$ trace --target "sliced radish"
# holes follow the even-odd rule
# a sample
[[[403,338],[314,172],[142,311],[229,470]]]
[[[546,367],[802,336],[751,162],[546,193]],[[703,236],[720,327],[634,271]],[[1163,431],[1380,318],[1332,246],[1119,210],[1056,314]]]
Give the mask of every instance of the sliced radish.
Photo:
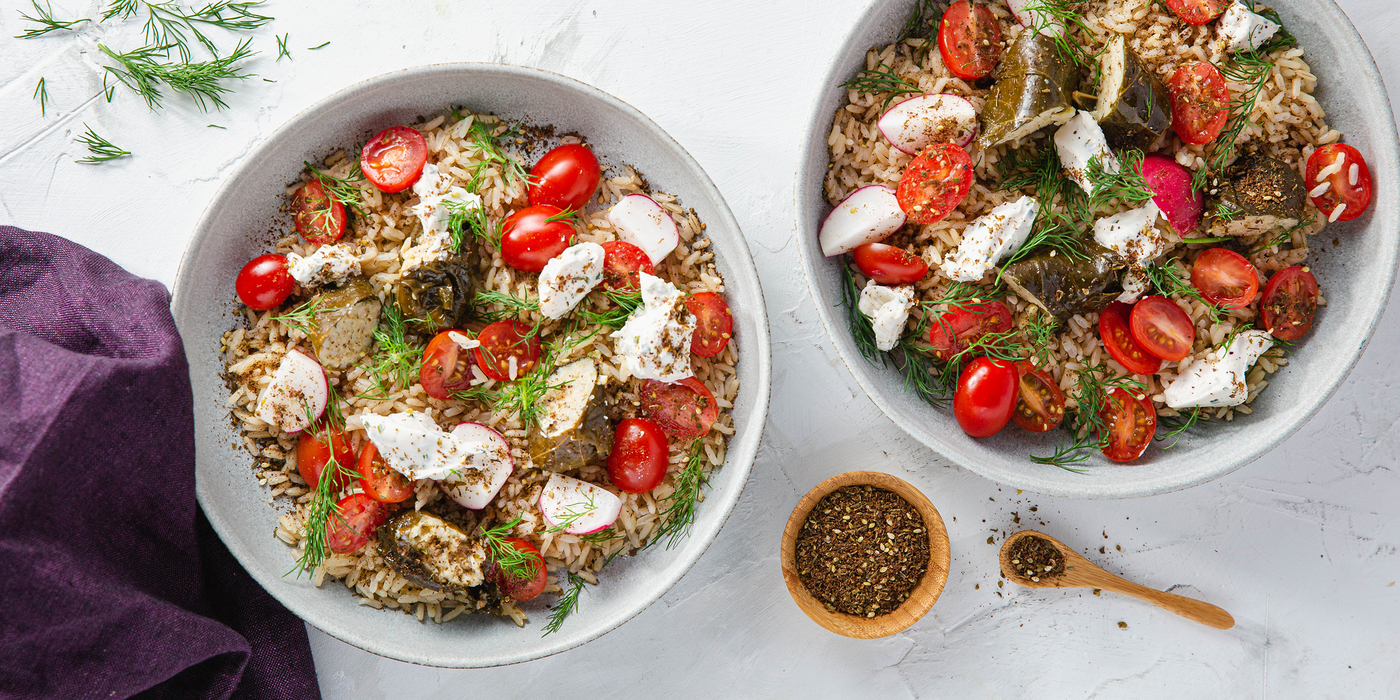
[[[1192,172],[1166,155],[1153,153],[1146,156],[1141,165],[1141,173],[1154,194],[1153,200],[1168,219],[1170,224],[1177,234],[1182,236],[1196,229],[1200,224],[1205,208],[1204,194],[1195,190],[1192,185]]]
[[[478,469],[467,469],[458,474],[448,474],[438,484],[446,495],[463,507],[474,510],[484,509],[489,504],[512,473],[514,464],[507,441],[498,431],[479,423],[461,423],[454,428],[452,435],[461,439],[476,442],[489,442],[499,447],[499,458],[482,462]]]
[[[857,190],[845,198],[825,219],[818,238],[826,257],[847,253],[862,244],[880,241],[897,231],[905,224],[906,216],[898,201],[894,189],[881,185],[871,185]]]
[[[284,357],[268,385],[259,396],[254,413],[255,417],[269,424],[278,426],[286,433],[297,433],[309,427],[312,421],[321,417],[327,407],[329,396],[328,379],[321,365],[309,356],[297,350],[291,350]]]
[[[909,154],[915,154],[931,143],[952,143],[964,148],[975,139],[979,131],[978,117],[975,106],[965,98],[951,94],[937,94],[916,97],[897,104],[885,113],[878,122],[878,127],[887,140],[899,150]]]
[[[540,495],[539,508],[550,528],[563,531],[570,534],[587,534],[599,531],[612,525],[620,512],[622,500],[612,493],[594,484],[556,473],[551,476]]]
[[[658,265],[678,245],[679,237],[677,225],[668,212],[647,195],[633,194],[624,197],[608,211],[608,218],[619,238],[623,241],[635,245],[646,253],[654,265]]]

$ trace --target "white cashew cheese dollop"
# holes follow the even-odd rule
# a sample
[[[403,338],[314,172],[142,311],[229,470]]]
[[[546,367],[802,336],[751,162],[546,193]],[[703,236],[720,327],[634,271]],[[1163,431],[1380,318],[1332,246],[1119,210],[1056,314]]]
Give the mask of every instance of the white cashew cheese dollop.
[[[404,252],[403,271],[410,271],[427,263],[445,260],[453,254],[452,237],[448,227],[453,207],[479,210],[482,206],[481,197],[458,186],[448,186],[448,177],[440,172],[436,164],[426,164],[422,174],[412,189],[419,198],[419,203],[410,208],[409,212],[417,216],[421,222],[422,230],[413,247]]]
[[[1249,370],[1262,354],[1273,346],[1273,338],[1265,331],[1249,330],[1238,334],[1227,347],[1217,349],[1212,355],[1193,361],[1181,369],[1180,374],[1163,393],[1167,405],[1174,409],[1197,407],[1213,408],[1242,405],[1247,399],[1249,394],[1246,377]]]
[[[603,280],[605,251],[598,243],[585,242],[570,247],[547,262],[539,277],[539,302],[541,314],[550,319],[561,319]]]
[[[871,319],[876,338],[877,347],[883,351],[892,350],[900,339],[914,299],[914,288],[909,285],[891,287],[879,285],[872,280],[862,291],[858,303],[858,310]]]
[[[1033,226],[1038,210],[1038,202],[1035,198],[1024,195],[1017,200],[997,206],[992,211],[976,220],[964,230],[958,250],[944,260],[941,266],[945,275],[954,281],[973,282],[980,281],[990,267],[1011,254],[1025,241]]]
[[[342,282],[352,276],[359,275],[361,268],[358,257],[349,246],[341,244],[322,245],[309,256],[303,257],[293,252],[287,255],[287,268],[290,275],[302,286],[317,286],[335,282]]]
[[[410,411],[382,416],[374,414],[363,414],[355,417],[388,465],[411,479],[426,479],[439,480],[467,469],[478,470],[489,464],[509,463],[510,457],[496,441],[481,439],[469,439],[441,430],[433,419],[423,412]]]
[[[623,356],[622,367],[634,377],[674,383],[693,375],[690,362],[690,343],[697,324],[696,317],[686,309],[681,292],[672,284],[641,271],[640,275],[643,306],[634,312],[623,327],[611,335],[616,339],[616,351]]]

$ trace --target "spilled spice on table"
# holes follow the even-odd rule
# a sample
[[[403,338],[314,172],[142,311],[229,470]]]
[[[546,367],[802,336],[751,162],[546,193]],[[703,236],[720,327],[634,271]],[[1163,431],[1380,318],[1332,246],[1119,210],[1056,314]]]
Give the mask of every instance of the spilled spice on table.
[[[1049,540],[1033,535],[1027,535],[1013,543],[1008,553],[1014,571],[1020,576],[1033,582],[1039,582],[1043,579],[1051,580],[1063,574],[1065,569],[1063,558],[1058,550]]]
[[[922,579],[929,563],[929,539],[922,516],[914,507],[894,492],[866,485],[843,487],[825,496],[809,513],[797,538],[795,560],[800,580],[811,594],[831,611],[870,617],[887,614],[900,606]]]

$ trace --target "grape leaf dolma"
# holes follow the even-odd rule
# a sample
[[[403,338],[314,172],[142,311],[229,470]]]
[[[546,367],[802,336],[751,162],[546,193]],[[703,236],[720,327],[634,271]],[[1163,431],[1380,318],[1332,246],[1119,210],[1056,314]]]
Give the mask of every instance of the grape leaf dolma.
[[[1217,216],[1208,228],[1210,236],[1248,236],[1265,234],[1277,229],[1296,226],[1303,216],[1307,187],[1303,180],[1288,164],[1273,158],[1255,155],[1242,158],[1223,170],[1223,175],[1213,174],[1206,188],[1206,203],[1207,211],[1216,212],[1228,211],[1232,214],[1228,217]]]
[[[997,145],[1032,134],[1047,126],[1063,124],[1075,115],[1076,109],[1071,101],[1073,92],[1080,82],[1080,71],[1077,65],[1063,59],[1052,36],[1027,30],[1017,38],[999,68],[982,114],[982,134],[979,138],[979,148],[984,152]]]
[[[422,334],[431,334],[450,328],[461,328],[471,317],[472,285],[460,255],[445,260],[431,261],[405,274],[396,293],[396,300],[407,322],[409,330]]]
[[[1002,271],[1001,279],[1022,297],[1040,306],[1061,322],[1076,314],[1098,311],[1105,307],[1121,293],[1119,275],[1124,264],[1112,251],[1090,240],[1084,243],[1083,251],[1088,258],[1059,254],[1053,249],[1046,249],[1005,266]]]
[[[1117,35],[1106,47],[1100,58],[1099,82],[1097,88],[1097,102],[1092,112],[1094,118],[1100,125],[1110,146],[1115,150],[1134,148],[1145,151],[1171,126],[1171,96],[1152,71],[1143,66],[1136,56],[1127,48],[1123,35]],[[1085,84],[1080,93],[1090,93],[1095,86]]]

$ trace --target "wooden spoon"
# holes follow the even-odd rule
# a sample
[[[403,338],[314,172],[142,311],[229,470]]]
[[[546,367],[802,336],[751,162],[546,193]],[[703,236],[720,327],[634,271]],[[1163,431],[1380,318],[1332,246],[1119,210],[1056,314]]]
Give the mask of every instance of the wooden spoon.
[[[1030,588],[1095,588],[1127,595],[1152,604],[1183,617],[1217,629],[1231,629],[1235,623],[1233,617],[1225,610],[1212,604],[1150,588],[1125,580],[1102,569],[1054,538],[1036,531],[1024,530],[1009,536],[1000,551],[1000,564],[1003,575],[1015,583]],[[1065,569],[1062,574],[1052,577],[1041,576],[1039,581],[1032,581],[1017,571],[1011,562],[1010,550],[1015,542],[1026,536],[1035,536],[1050,542],[1062,555]]]

